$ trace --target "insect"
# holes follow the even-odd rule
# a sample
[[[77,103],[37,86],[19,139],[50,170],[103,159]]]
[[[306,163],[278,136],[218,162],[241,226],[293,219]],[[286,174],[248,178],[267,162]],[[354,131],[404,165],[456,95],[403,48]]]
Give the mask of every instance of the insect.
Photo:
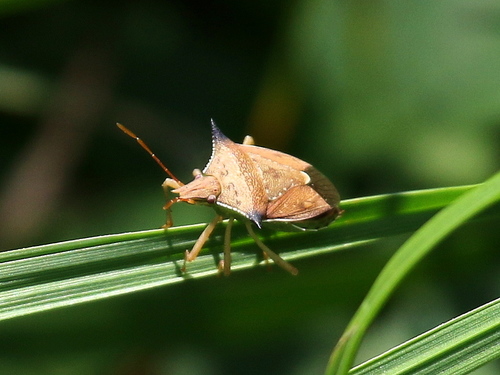
[[[204,245],[219,222],[228,217],[224,239],[224,259],[219,266],[225,275],[229,275],[231,262],[230,244],[231,240],[231,228],[235,218],[243,222],[249,234],[265,255],[291,274],[296,275],[298,270],[266,246],[255,233],[252,224],[260,228],[264,225],[285,231],[318,229],[328,225],[343,212],[339,207],[340,196],[333,184],[310,164],[290,155],[274,150],[255,146],[252,136],[246,136],[242,144],[237,144],[224,135],[212,120],[212,136],[213,148],[211,157],[204,170],[195,169],[193,173],[194,179],[185,185],[170,171],[141,139],[121,124],[116,124],[120,129],[139,143],[169,176],[162,184],[163,190],[179,195],[167,202],[163,208],[167,211],[167,223],[163,226],[167,228],[173,225],[170,209],[172,205],[178,202],[207,205],[215,209],[216,215],[203,231],[191,250],[186,250],[183,271],[187,262],[195,260]]]

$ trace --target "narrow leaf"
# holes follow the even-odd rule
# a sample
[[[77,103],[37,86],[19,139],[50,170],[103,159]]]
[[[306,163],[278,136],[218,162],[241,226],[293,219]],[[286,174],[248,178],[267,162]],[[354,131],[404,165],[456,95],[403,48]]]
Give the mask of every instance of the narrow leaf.
[[[191,248],[205,225],[193,225],[162,230],[154,230],[103,236],[14,250],[0,253],[0,320],[6,319],[51,309],[181,282],[187,279],[213,276],[218,273],[217,266],[223,246],[223,225],[217,229],[196,261],[188,264],[186,273],[181,272],[185,250]],[[319,231],[305,232],[287,232],[259,231],[265,243],[273,249],[279,249],[282,256],[289,261],[329,252],[349,249],[380,238],[414,231],[437,211],[471,188],[466,186],[376,196],[343,201],[342,206],[346,211],[344,216],[327,228]],[[243,226],[235,224],[232,235],[233,273],[263,263],[254,243],[247,235]]]
[[[457,375],[466,374],[488,362],[500,357],[500,298],[462,315],[400,345],[360,365],[349,371],[349,375],[388,374],[394,375],[403,374],[407,375],[426,374]]]
[[[437,214],[405,242],[383,269],[344,332],[331,357],[325,374],[347,374],[352,364],[364,333],[400,282],[419,261],[450,233],[462,224],[489,206],[500,200],[500,173],[498,173],[483,184],[468,192]]]

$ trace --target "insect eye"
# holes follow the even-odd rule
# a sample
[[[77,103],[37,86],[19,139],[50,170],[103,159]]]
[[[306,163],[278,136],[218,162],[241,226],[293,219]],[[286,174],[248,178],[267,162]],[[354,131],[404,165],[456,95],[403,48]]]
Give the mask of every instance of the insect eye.
[[[216,198],[218,198],[214,195],[209,195],[207,198],[207,203],[212,204],[214,204],[216,202]]]

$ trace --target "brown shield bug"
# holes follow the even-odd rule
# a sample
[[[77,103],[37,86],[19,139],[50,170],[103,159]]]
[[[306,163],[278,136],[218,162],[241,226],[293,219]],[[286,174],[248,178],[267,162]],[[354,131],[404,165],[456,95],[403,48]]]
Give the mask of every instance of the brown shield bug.
[[[230,272],[231,255],[230,250],[230,240],[232,224],[235,218],[243,221],[249,234],[266,256],[295,276],[299,271],[266,246],[255,233],[252,227],[252,223],[260,228],[264,225],[273,225],[278,229],[283,231],[318,229],[326,226],[342,213],[339,207],[340,196],[333,184],[310,164],[290,155],[278,151],[256,146],[252,137],[246,136],[242,144],[234,143],[222,133],[212,120],[212,130],[213,152],[207,165],[202,171],[198,169],[193,170],[194,180],[185,184],[172,174],[142,140],[121,124],[117,124],[119,128],[139,143],[170,177],[166,179],[162,185],[166,192],[170,191],[179,195],[168,201],[164,207],[167,212],[167,221],[164,227],[173,226],[170,209],[173,204],[179,202],[208,205],[214,208],[217,214],[204,230],[190,251],[186,250],[185,263],[195,259],[218,223],[224,218],[228,218],[224,240],[224,260],[221,267],[227,276]]]

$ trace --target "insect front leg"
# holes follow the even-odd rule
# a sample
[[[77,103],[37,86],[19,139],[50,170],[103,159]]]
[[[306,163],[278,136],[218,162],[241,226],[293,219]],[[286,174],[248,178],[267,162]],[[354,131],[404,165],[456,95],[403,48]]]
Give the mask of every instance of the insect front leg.
[[[163,181],[162,186],[166,194],[167,193],[173,189],[177,189],[181,187],[182,185],[182,184],[175,180],[170,178],[166,178],[164,182]]]
[[[222,216],[217,215],[209,224],[204,230],[199,237],[191,250],[192,251],[186,250],[185,255],[184,264],[182,268],[183,272],[187,271],[186,270],[186,263],[192,261],[196,259],[199,253],[210,236],[218,223],[222,220]]]
[[[163,208],[163,209],[167,211],[167,218],[166,222],[163,226],[163,228],[168,228],[172,226],[173,226],[173,221],[171,212],[170,207],[175,203],[179,201],[181,201],[181,199],[177,197],[168,201]],[[163,188],[166,196],[168,197],[170,190],[179,188],[183,185],[179,181],[169,178],[167,178],[162,184],[162,188]]]

